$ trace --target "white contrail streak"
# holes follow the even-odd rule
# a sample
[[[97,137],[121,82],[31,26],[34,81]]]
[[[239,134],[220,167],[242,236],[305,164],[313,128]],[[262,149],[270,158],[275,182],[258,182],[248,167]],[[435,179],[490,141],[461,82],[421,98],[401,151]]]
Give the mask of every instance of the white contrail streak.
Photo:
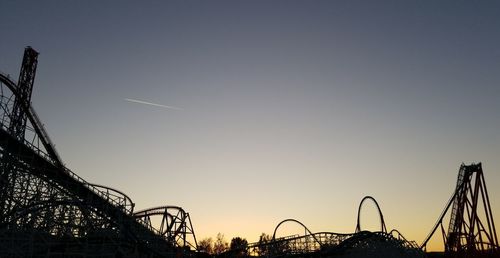
[[[149,105],[153,106],[166,108],[170,109],[179,110],[183,110],[182,108],[170,106],[154,103],[144,101],[133,99],[126,98],[123,100],[127,101],[137,103]]]

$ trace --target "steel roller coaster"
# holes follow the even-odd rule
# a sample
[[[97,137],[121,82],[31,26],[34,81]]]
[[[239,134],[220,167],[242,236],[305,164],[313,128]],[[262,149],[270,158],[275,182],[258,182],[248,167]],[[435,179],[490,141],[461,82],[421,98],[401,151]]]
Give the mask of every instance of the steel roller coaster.
[[[439,230],[444,244],[445,254],[458,257],[476,257],[483,256],[500,257],[500,247],[494,221],[481,163],[468,165],[462,164],[459,171],[456,187],[440,216],[428,235],[421,245],[421,248],[425,250],[430,240]],[[449,221],[447,229],[445,227],[445,218],[449,217]]]
[[[274,257],[425,257],[424,252],[421,250],[416,242],[406,240],[400,232],[394,229],[387,233],[387,231],[382,212],[378,203],[372,196],[365,196],[359,204],[356,229],[354,233],[345,233],[323,232],[312,233],[303,223],[295,219],[286,219],[280,222],[275,228],[271,239],[267,241],[261,241],[249,245],[249,253],[255,253],[261,256]],[[380,216],[381,231],[373,232],[361,229],[361,212],[363,205],[367,200],[371,200],[375,204]],[[279,228],[288,223],[294,223],[300,225],[304,230],[304,235],[296,235],[281,237],[277,238],[276,234]]]
[[[177,213],[172,215],[170,207],[153,213],[134,213],[134,203],[127,195],[110,187],[89,183],[65,166],[31,104],[31,94],[35,77],[38,53],[30,47],[26,47],[19,78],[16,84],[8,75],[0,74],[0,115],[1,119],[0,138],[0,257],[16,257],[37,255],[50,257],[55,256],[81,255],[114,256],[147,257],[166,256],[182,252],[186,253],[190,248],[196,249],[196,241],[188,213],[179,207],[175,209]],[[160,215],[165,217],[168,228],[159,228],[147,218]],[[190,239],[185,235],[192,235]]]
[[[26,47],[18,81],[14,82],[8,75],[0,74],[0,257],[161,257],[198,256],[196,236],[189,214],[179,206],[161,206],[134,212],[135,203],[126,194],[110,187],[89,183],[65,166],[31,103],[31,97],[38,60],[38,53],[30,47]],[[423,257],[430,239],[441,232],[446,257],[500,257],[500,249],[481,163],[460,166],[456,188],[432,230],[421,245],[407,240],[395,229],[388,232],[380,206],[372,196],[366,196],[359,204],[357,222],[354,233],[312,232],[300,221],[293,219],[285,219],[277,225],[271,238],[248,245],[243,253],[249,256],[276,257]],[[378,210],[381,228],[376,232],[361,230],[361,211],[365,201],[372,201]],[[304,235],[277,237],[277,229],[289,223],[294,223],[304,227]],[[227,252],[225,256],[241,256],[242,252]],[[445,220],[449,216],[449,224],[445,229]]]
[[[462,164],[460,168],[456,188],[433,228],[420,246],[414,241],[408,241],[398,230],[394,229],[388,232],[382,211],[377,201],[371,196],[364,197],[359,204],[355,233],[343,233],[323,232],[313,233],[300,221],[293,219],[287,219],[278,223],[270,240],[257,242],[249,245],[249,253],[255,253],[260,256],[275,257],[290,257],[294,256],[301,257],[426,257],[425,252],[430,239],[440,230],[444,248],[443,256],[453,258],[478,257],[500,257],[500,250],[487,190],[481,164],[482,163],[467,165]],[[380,222],[380,231],[372,232],[361,229],[361,211],[364,203],[369,200],[373,202],[379,214]],[[304,235],[296,235],[277,238],[276,233],[279,228],[286,223],[296,223],[304,228]],[[449,217],[448,229],[445,229],[444,220]]]

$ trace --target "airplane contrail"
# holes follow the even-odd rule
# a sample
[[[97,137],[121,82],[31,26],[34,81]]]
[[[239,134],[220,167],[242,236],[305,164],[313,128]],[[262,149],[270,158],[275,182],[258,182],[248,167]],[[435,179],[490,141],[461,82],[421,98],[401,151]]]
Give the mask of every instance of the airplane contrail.
[[[123,99],[126,101],[137,103],[149,105],[153,106],[166,108],[170,109],[179,110],[183,110],[182,108],[171,106],[164,105],[150,102],[148,102],[140,100],[133,99],[127,98]]]

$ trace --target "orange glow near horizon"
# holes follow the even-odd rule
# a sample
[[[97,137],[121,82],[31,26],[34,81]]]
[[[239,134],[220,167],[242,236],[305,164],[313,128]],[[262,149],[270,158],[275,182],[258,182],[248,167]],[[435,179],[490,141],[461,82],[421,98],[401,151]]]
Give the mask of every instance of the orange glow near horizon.
[[[42,123],[66,166],[86,181],[111,187],[127,194],[136,205],[136,210],[167,205],[182,207],[189,214],[198,240],[223,233],[227,241],[240,236],[251,242],[257,241],[261,233],[271,234],[280,221],[291,218],[301,221],[313,232],[354,233],[359,202],[366,196],[373,196],[381,207],[387,230],[396,229],[407,239],[421,244],[437,220],[455,189],[460,164],[482,163],[494,219],[500,226],[500,1],[391,1],[219,1],[146,1],[139,4],[129,1],[41,1],[1,1],[0,24],[3,34],[0,50],[0,71],[17,79],[23,47],[30,45],[40,53],[31,101]],[[379,215],[372,203],[368,201],[362,210],[362,228],[373,231],[380,229]],[[300,227],[288,223],[277,232],[280,236],[305,233]],[[443,250],[439,228],[428,246],[427,251]]]

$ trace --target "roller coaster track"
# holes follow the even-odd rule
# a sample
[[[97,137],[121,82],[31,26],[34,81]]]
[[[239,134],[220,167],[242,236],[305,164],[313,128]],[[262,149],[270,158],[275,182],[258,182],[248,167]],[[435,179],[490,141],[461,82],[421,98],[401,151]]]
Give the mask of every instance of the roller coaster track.
[[[361,252],[366,255],[361,257],[368,257],[376,255],[380,257],[386,252],[396,252],[402,256],[399,257],[424,257],[424,254],[415,242],[406,240],[397,230],[392,230],[390,233],[378,231],[379,232],[362,231],[354,233],[346,233],[324,232],[309,233],[305,235],[295,235],[277,238],[264,242],[251,243],[248,247],[248,253],[254,255],[270,257],[311,256],[328,257],[334,257],[337,255],[345,255],[351,253]]]
[[[80,185],[103,198],[114,206],[123,208],[126,213],[132,213],[134,204],[130,198],[123,193],[115,189],[105,186],[89,183],[75,173],[63,166],[63,163],[46,131],[32,106],[24,106],[27,117],[34,127],[30,128],[40,137],[30,141],[25,138],[23,143],[18,143],[21,150],[23,145],[28,147],[22,151],[23,155],[20,157],[32,157],[37,160],[37,164],[43,164],[48,167],[63,178],[62,180],[70,178],[73,184]],[[2,121],[0,135],[7,140],[10,136],[10,141],[15,142],[8,132],[8,114],[5,106],[2,102]],[[16,84],[7,76],[0,72],[0,82],[7,86],[16,98]],[[75,192],[83,192],[79,195],[85,196],[85,190],[79,189]],[[2,87],[2,93],[5,91]],[[3,93],[1,98],[4,98]],[[6,144],[6,141],[1,142]],[[45,148],[45,151],[41,148]]]
[[[24,55],[31,54],[31,60],[23,61],[21,80],[27,81],[26,86],[15,82],[6,75],[0,72],[0,114],[1,118],[0,135],[0,256],[29,256],[36,252],[47,255],[66,255],[69,250],[59,250],[61,245],[70,246],[71,251],[82,255],[96,253],[101,255],[109,252],[111,256],[121,253],[132,253],[136,256],[159,257],[178,251],[179,244],[171,241],[155,229],[153,224],[144,222],[133,213],[134,204],[128,196],[113,188],[90,183],[65,167],[50,138],[29,100],[36,67],[36,59],[37,53],[28,47]],[[95,236],[103,236],[100,241],[92,242]],[[33,238],[42,238],[41,243],[33,242]],[[186,232],[177,232],[179,238]]]
[[[381,228],[380,232],[387,232],[387,230],[382,212],[380,207],[377,201],[371,196],[365,196],[361,201],[358,208],[357,223],[355,232],[359,232],[362,231],[361,228],[361,212],[363,205],[364,204],[366,200],[370,200],[375,204],[379,214]]]
[[[197,249],[197,242],[189,214],[177,206],[161,206],[134,212],[135,203],[125,193],[113,188],[88,182],[66,167],[31,103],[31,94],[36,70],[38,53],[29,47],[25,51],[19,82],[15,82],[7,75],[0,73],[0,257],[26,257],[39,256],[48,257],[87,256],[110,257],[120,256],[137,257],[168,257],[195,254],[187,249]],[[295,219],[287,219],[277,223],[272,238],[248,245],[246,254],[270,257],[312,256],[327,257],[349,254],[367,256],[396,254],[405,257],[421,257],[431,237],[441,228],[446,254],[452,255],[492,253],[498,257],[500,250],[481,164],[461,165],[455,190],[431,231],[421,246],[405,238],[396,229],[388,232],[381,209],[376,199],[368,195],[362,199],[358,208],[357,224],[354,233],[312,232],[301,222]],[[361,229],[361,211],[365,201],[372,201],[378,210],[380,221],[380,231],[370,232]],[[303,227],[304,235],[277,237],[277,230],[287,223],[296,223]],[[445,231],[443,222],[451,206],[450,223]],[[478,213],[480,207],[485,208]]]
[[[35,146],[35,142],[31,141],[31,142],[25,139],[24,143],[30,147],[40,155],[44,157],[48,161],[58,166],[62,166],[62,162],[59,155],[56,150],[54,145],[50,139],[50,138],[33,107],[28,103],[23,103],[22,107],[33,127],[34,132],[38,137],[39,141]],[[7,88],[12,92],[12,96],[8,98],[3,94],[4,92],[2,88],[2,106],[3,112],[2,123],[2,127],[5,131],[9,131],[9,123],[7,113],[7,107],[3,104],[7,104],[9,100],[10,101],[12,97],[17,98],[21,98],[17,90],[17,84],[12,81],[9,76],[4,74],[0,72],[0,82],[7,86]],[[40,143],[45,148],[45,152],[41,149]],[[7,103],[3,102],[4,98],[7,99]]]
[[[318,232],[313,234],[302,222],[295,219],[286,219],[277,224],[274,230],[273,237],[267,240],[263,239],[259,242],[250,244],[247,251],[250,254],[269,257],[334,257],[338,256],[345,257],[371,257],[384,257],[385,254],[388,257],[424,257],[424,254],[415,241],[407,241],[399,231],[393,230],[388,233],[386,227],[382,212],[378,203],[372,196],[366,196],[361,200],[358,210],[358,217],[355,233]],[[370,200],[374,202],[380,215],[381,225],[381,231],[373,232],[361,230],[360,217],[361,209],[366,200]],[[294,223],[298,224],[304,228],[304,235],[294,235],[282,237],[277,237],[277,231],[286,223]]]
[[[440,228],[441,235],[444,245],[446,254],[450,256],[459,255],[478,256],[479,254],[492,253],[496,255],[500,255],[500,247],[496,231],[489,199],[481,163],[468,165],[462,164],[459,170],[456,187],[451,197],[448,201],[445,207],[439,216],[437,221],[421,245],[421,248],[425,250],[430,240]],[[443,223],[448,212],[450,211],[448,227],[446,230]]]
[[[196,238],[189,214],[180,207],[176,206],[160,206],[139,211],[134,213],[133,216],[139,221],[151,228],[154,228],[158,235],[165,237],[170,243],[175,243],[179,246],[188,246],[196,250],[197,246]],[[152,218],[155,217],[161,217],[160,225],[155,227]]]

